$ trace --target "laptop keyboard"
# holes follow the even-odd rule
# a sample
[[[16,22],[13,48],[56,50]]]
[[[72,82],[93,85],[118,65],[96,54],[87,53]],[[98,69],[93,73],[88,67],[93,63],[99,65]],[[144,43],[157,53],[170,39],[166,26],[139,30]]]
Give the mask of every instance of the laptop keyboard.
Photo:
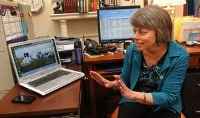
[[[36,87],[50,81],[59,78],[57,77],[61,77],[61,76],[70,74],[70,72],[68,72],[61,70],[59,70],[53,73],[51,73],[46,76],[42,77],[38,79],[28,83],[30,85]]]

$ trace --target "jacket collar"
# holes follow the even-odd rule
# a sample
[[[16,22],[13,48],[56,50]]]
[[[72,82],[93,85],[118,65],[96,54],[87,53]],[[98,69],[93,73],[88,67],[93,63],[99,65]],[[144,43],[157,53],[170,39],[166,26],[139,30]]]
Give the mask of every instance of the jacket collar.
[[[171,63],[171,59],[170,58],[174,57],[179,56],[179,50],[180,46],[177,45],[175,41],[171,40],[168,44],[168,51],[165,58],[166,58],[163,64],[162,69],[163,70],[164,70],[169,67]],[[137,48],[135,45],[133,50],[138,53],[134,53],[137,54],[133,57],[136,59],[138,65],[136,66],[140,67],[141,65],[142,58],[142,54],[141,51],[137,50]]]
[[[166,58],[163,64],[162,69],[161,71],[165,70],[167,68],[171,65],[171,61],[173,57],[175,57],[179,56],[180,52],[179,53],[180,49],[179,51],[180,47],[180,46],[175,43],[177,42],[173,41],[170,41],[168,47],[168,51],[166,57]]]

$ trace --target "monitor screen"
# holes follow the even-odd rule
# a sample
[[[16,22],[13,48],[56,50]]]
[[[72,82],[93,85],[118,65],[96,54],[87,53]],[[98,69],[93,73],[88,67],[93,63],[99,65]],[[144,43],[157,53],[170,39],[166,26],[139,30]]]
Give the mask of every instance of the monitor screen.
[[[26,77],[29,75],[32,75],[36,73],[40,73],[45,70],[45,71],[49,68],[56,67],[54,66],[59,66],[59,62],[57,60],[57,55],[54,53],[56,53],[54,49],[56,49],[54,39],[43,40],[37,41],[37,39],[35,39],[35,41],[28,40],[27,42],[21,42],[18,44],[13,44],[13,46],[10,46],[11,55],[13,58],[13,64],[16,68],[17,74],[18,74],[17,76],[21,78]]]
[[[103,44],[104,43],[116,43],[123,42],[127,40],[131,40],[133,39],[133,35],[132,26],[130,22],[130,19],[133,13],[134,14],[139,8],[140,10],[140,6],[121,6],[117,7],[110,7],[102,8],[98,10],[97,11],[98,30],[99,39],[99,43]]]

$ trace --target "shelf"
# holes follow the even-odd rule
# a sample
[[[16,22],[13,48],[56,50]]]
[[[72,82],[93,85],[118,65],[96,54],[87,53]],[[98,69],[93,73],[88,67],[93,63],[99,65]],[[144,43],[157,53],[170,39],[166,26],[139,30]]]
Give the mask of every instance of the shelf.
[[[96,19],[97,17],[97,13],[95,12],[91,12],[87,13],[70,13],[54,14],[50,14],[49,17],[50,15],[50,20],[54,21],[55,22],[59,22],[61,31],[61,36],[63,36],[67,37],[68,35],[68,33],[67,22],[71,20],[79,20],[92,19]]]
[[[85,19],[96,19],[97,17],[97,13],[95,12],[90,12],[88,13],[70,13],[56,14],[50,14],[50,18],[52,21],[59,20],[79,20],[82,19],[80,20]]]

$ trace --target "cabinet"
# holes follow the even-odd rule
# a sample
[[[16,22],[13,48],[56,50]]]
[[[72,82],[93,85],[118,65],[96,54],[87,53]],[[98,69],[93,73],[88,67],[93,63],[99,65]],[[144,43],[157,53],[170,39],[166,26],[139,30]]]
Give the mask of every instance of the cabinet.
[[[200,118],[200,93],[199,95],[200,91],[200,72],[194,72],[194,69],[192,72],[188,72],[186,76],[183,88],[183,96],[182,94],[183,102],[183,111],[186,117],[189,118]]]
[[[183,112],[186,117],[187,118],[200,118],[200,83],[200,48],[199,46],[185,46],[186,50],[188,51],[190,55],[190,59],[189,66],[186,76],[182,89],[182,96],[183,108]]]
[[[108,89],[100,85],[95,81],[94,84],[95,95],[96,107],[97,118],[110,118],[111,113],[112,113],[117,106],[120,99],[120,94],[118,90]],[[123,66],[123,60],[117,61],[118,60],[110,62],[111,61],[105,61],[104,64],[94,64],[93,67],[94,70],[99,73],[105,78],[109,80],[114,80],[113,76],[114,74],[119,75],[121,72],[122,71],[117,69]]]
[[[106,78],[110,80],[113,79],[113,74],[119,74],[122,72],[119,70],[113,70],[108,71],[109,69],[108,67],[118,68],[118,67],[123,65],[123,62],[124,56],[123,52],[118,52],[116,53],[106,53],[102,56],[94,58],[91,58],[87,56],[84,56],[84,63],[86,76],[88,77],[88,89],[89,93],[86,95],[88,100],[90,104],[90,108],[91,118],[104,118],[108,117],[109,118],[111,113],[112,113],[117,106],[120,98],[120,94],[115,90],[105,88],[98,84],[97,82],[90,78],[89,74],[88,76],[90,70],[95,70]]]

